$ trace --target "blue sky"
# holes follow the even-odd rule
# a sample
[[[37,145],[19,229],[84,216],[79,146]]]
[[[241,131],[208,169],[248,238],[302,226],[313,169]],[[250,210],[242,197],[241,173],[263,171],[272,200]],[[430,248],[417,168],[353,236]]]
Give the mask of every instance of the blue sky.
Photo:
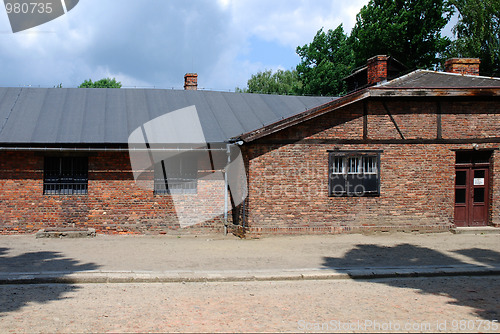
[[[79,4],[66,15],[40,26],[13,35],[5,10],[0,9],[0,86],[31,86],[52,87],[62,82],[63,87],[75,87],[88,78],[95,80],[105,77],[114,77],[128,87],[182,88],[184,73],[198,72],[200,88],[219,90],[232,90],[236,87],[244,87],[251,74],[268,69],[290,69],[298,63],[299,59],[295,52],[296,47],[310,42],[319,28],[331,29],[342,23],[348,33],[355,22],[355,15],[369,0],[352,0],[348,2],[336,0],[80,0]]]

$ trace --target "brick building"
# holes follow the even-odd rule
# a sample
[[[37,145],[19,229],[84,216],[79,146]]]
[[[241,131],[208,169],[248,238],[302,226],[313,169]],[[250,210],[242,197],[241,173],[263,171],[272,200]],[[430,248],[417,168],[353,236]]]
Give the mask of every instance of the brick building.
[[[248,179],[248,198],[228,216],[230,224],[253,234],[278,233],[336,233],[372,230],[439,231],[455,226],[500,226],[500,99],[500,79],[480,77],[475,70],[479,62],[456,59],[447,62],[447,73],[418,70],[392,80],[386,71],[388,58],[379,56],[368,62],[367,73],[376,73],[367,86],[341,98],[280,96],[196,91],[196,76],[186,75],[187,91],[139,90],[3,88],[0,92],[0,166],[0,233],[27,233],[50,227],[83,228],[92,227],[103,233],[185,233],[212,230],[221,231],[226,220],[220,210],[231,200],[230,192],[225,196],[226,183],[201,177],[224,167],[197,162],[197,169],[188,171],[191,179],[176,191],[161,188],[145,189],[138,187],[133,176],[127,143],[130,133],[147,122],[163,114],[194,105],[198,110],[202,127],[213,154],[225,157],[227,148],[238,146],[242,153]],[[181,228],[178,221],[180,203],[201,215],[213,210],[212,218],[188,228]],[[208,200],[197,198],[204,190],[217,195]],[[156,168],[150,177],[157,181]]]

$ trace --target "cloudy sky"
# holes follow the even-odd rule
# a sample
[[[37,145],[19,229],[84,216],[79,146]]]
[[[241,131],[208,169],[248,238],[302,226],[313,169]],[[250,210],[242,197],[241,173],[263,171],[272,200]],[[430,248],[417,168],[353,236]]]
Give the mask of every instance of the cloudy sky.
[[[76,87],[86,79],[97,80],[104,77],[116,77],[124,86],[133,87],[182,88],[184,73],[198,72],[200,88],[218,90],[232,90],[236,87],[244,87],[250,75],[266,69],[290,69],[298,63],[299,59],[295,52],[296,47],[310,42],[319,28],[336,28],[341,22],[349,33],[355,22],[355,15],[368,0],[343,1],[339,0],[80,0],[79,4],[65,15],[38,27],[13,34],[5,10],[0,9],[0,86],[22,86],[26,85],[52,87],[60,83],[65,87]]]

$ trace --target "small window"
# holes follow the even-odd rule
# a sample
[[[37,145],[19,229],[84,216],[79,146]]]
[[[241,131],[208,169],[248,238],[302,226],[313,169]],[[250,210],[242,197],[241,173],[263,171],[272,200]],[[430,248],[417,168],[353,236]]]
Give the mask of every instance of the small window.
[[[154,193],[159,195],[164,194],[197,194],[198,162],[196,156],[192,156],[185,154],[187,155],[179,155],[162,161],[156,164],[154,170]]]
[[[351,196],[376,196],[380,194],[380,175],[379,171],[380,167],[380,157],[378,153],[358,153],[330,152],[330,159],[329,195],[338,197]]]
[[[43,191],[44,195],[88,195],[88,157],[45,157],[44,164],[44,186]]]

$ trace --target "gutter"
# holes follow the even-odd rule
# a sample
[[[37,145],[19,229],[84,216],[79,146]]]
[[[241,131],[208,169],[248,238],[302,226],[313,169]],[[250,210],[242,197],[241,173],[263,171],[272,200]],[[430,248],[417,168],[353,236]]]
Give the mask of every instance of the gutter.
[[[127,148],[82,148],[60,147],[0,147],[0,151],[7,151],[30,152],[124,152],[147,151],[212,151],[226,151],[226,148],[208,148],[204,149],[194,148],[132,148],[131,149]]]

